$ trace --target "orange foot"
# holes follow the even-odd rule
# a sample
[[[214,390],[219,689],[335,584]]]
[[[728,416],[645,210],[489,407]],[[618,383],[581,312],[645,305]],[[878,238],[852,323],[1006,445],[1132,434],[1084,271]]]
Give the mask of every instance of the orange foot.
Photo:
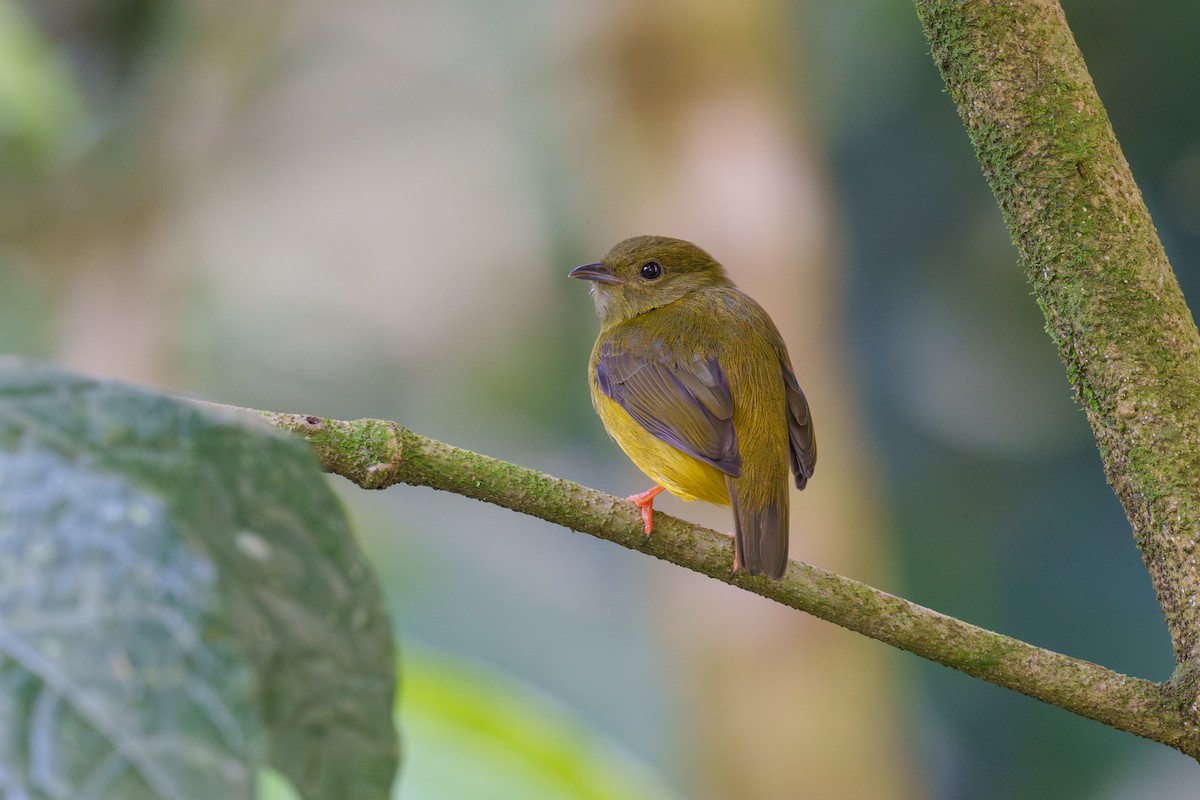
[[[636,505],[641,511],[645,536],[644,544],[648,541],[653,529],[652,513],[653,513],[653,499],[665,489],[662,485],[657,485],[652,488],[642,493],[629,496],[626,499]]]
[[[737,575],[741,568],[738,557],[736,543],[735,544],[735,550],[732,568],[731,578]],[[732,539],[736,539],[736,534],[732,531],[725,533]]]

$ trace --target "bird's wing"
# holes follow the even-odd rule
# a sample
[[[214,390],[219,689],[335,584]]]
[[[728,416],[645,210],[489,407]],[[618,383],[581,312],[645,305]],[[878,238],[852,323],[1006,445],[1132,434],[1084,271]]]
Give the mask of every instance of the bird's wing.
[[[733,403],[727,378],[716,356],[704,357],[696,356],[688,360],[674,358],[662,348],[615,348],[607,345],[601,348],[596,369],[599,387],[605,395],[620,405],[634,420],[655,437],[733,477],[740,477],[742,465],[733,418]]]
[[[789,365],[784,360],[782,368],[786,390],[787,412],[788,419],[791,468],[795,476],[795,482],[798,489],[804,489],[815,468],[817,449],[814,429],[807,401]]]

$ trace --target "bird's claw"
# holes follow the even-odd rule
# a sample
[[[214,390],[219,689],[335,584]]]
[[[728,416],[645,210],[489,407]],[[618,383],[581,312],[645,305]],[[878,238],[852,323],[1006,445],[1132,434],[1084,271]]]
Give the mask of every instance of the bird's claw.
[[[634,504],[640,509],[643,521],[644,538],[640,546],[645,546],[649,541],[653,528],[653,501],[656,496],[663,491],[664,487],[658,485],[645,492],[629,496],[625,499]]]
[[[737,577],[737,576],[741,570],[741,565],[739,561],[736,543],[735,532],[728,532],[726,535],[735,540],[735,549],[732,567],[728,580],[732,580]]]

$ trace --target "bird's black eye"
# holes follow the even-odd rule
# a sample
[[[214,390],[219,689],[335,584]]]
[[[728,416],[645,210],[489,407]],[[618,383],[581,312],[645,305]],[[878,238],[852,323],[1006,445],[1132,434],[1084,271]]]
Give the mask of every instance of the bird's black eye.
[[[648,261],[642,265],[640,272],[641,278],[648,280],[654,280],[661,276],[662,272],[662,266],[656,261]]]

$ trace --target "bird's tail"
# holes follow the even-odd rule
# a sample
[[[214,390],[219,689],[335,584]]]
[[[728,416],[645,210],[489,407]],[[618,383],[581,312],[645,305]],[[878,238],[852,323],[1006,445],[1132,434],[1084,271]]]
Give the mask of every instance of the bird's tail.
[[[788,560],[788,500],[786,492],[780,497],[771,499],[764,505],[752,498],[747,498],[739,489],[740,479],[726,478],[735,521],[735,553],[739,569],[754,575],[763,574],[774,579],[780,578],[785,572]]]

